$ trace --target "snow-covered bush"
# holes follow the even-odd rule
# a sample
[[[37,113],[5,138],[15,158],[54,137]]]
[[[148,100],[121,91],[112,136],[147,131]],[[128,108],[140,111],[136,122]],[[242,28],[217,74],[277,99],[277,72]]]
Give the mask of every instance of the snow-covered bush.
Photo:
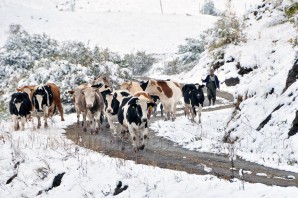
[[[214,3],[212,0],[205,0],[201,10],[200,11],[201,14],[203,14],[217,16],[218,14],[215,8]]]
[[[201,35],[200,38],[197,39],[193,38],[187,38],[186,40],[186,44],[178,46],[179,50],[178,51],[179,54],[182,54],[181,58],[182,62],[182,64],[187,64],[191,62],[195,61],[199,59],[199,55],[205,50],[206,43],[205,39],[203,35]]]
[[[122,62],[123,67],[127,67],[132,69],[134,75],[138,75],[143,74],[148,71],[155,61],[155,60],[150,54],[146,54],[144,51],[139,51],[134,54],[126,54]]]
[[[246,37],[243,31],[243,25],[239,18],[237,17],[235,12],[232,10],[231,5],[230,3],[227,3],[227,8],[225,12],[220,16],[220,18],[212,29],[207,30],[207,35],[212,35],[212,39],[209,45],[209,49],[212,50],[216,48],[218,48],[228,44],[233,44],[237,45],[241,42],[245,42],[246,41]]]
[[[118,84],[122,82],[124,78],[129,78],[131,74],[129,67],[124,70],[118,65],[123,61],[119,55],[110,51],[107,49],[103,50],[98,47],[93,49],[80,42],[74,42],[70,41],[61,43],[44,34],[29,34],[18,25],[10,25],[10,36],[5,44],[0,50],[0,89],[3,92],[0,97],[0,101],[8,101],[12,92],[19,86],[26,85],[34,85],[43,84],[49,82],[55,82],[60,88],[64,105],[71,102],[70,98],[66,91],[75,87],[80,84],[90,82],[95,76],[104,75],[109,77],[113,83]],[[7,108],[0,107],[0,111],[7,111]],[[66,112],[70,109],[70,105],[66,106]],[[137,63],[142,64],[142,59]]]

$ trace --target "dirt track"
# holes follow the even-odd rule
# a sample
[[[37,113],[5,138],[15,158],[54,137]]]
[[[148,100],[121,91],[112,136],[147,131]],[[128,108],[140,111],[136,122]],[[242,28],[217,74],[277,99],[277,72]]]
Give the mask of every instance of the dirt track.
[[[100,131],[99,135],[91,135],[82,131],[82,128],[75,125],[71,125],[66,130],[67,137],[79,145],[113,157],[136,161],[136,163],[150,165],[174,170],[185,171],[189,173],[202,175],[207,174],[211,174],[224,179],[230,179],[231,177],[240,178],[239,173],[239,169],[243,169],[246,171],[251,171],[251,174],[245,173],[244,178],[245,181],[253,183],[262,183],[267,185],[288,186],[294,186],[298,187],[298,173],[296,173],[270,168],[254,163],[237,158],[234,162],[235,171],[231,173],[231,163],[227,155],[218,155],[187,150],[176,145],[170,141],[156,136],[154,131],[150,130],[149,135],[149,141],[147,142],[146,149],[136,154],[132,150],[131,142],[128,140],[124,143],[119,140],[114,141],[108,128]],[[219,92],[217,95],[231,101],[233,96],[225,92]],[[217,108],[208,109],[208,111],[213,110],[212,111],[225,108],[232,108],[231,103]],[[258,176],[257,173],[264,173],[268,176]],[[162,118],[158,117],[153,119],[152,122]],[[122,145],[125,145],[125,150],[122,150]],[[205,167],[211,168],[213,170],[209,171]],[[291,176],[295,176],[292,180]]]

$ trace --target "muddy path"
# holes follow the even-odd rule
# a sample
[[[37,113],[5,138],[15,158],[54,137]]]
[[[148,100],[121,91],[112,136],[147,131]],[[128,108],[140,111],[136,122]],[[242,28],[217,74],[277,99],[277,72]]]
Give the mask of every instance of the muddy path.
[[[223,179],[229,180],[234,177],[240,179],[239,170],[244,169],[245,171],[243,180],[253,183],[262,183],[268,185],[285,186],[294,186],[298,187],[298,173],[280,170],[267,167],[251,162],[246,161],[238,158],[234,161],[234,171],[231,170],[232,165],[227,155],[220,155],[187,150],[177,145],[173,142],[157,136],[155,135],[156,131],[149,130],[149,139],[147,142],[145,150],[138,153],[133,152],[130,138],[123,142],[118,138],[113,138],[109,129],[105,127],[100,131],[98,135],[90,135],[90,133],[83,132],[82,128],[75,124],[66,128],[66,136],[80,146],[102,153],[111,157],[119,158],[127,160],[132,160],[139,164],[143,164],[163,168],[187,172],[187,173],[200,175],[211,174]],[[220,99],[217,106],[210,108],[204,108],[203,111],[213,111],[225,108],[230,108],[234,105],[230,103],[221,104]],[[231,102],[233,98],[232,95],[225,92],[218,92],[218,96],[223,98]],[[151,122],[161,119],[161,117],[152,118]],[[122,147],[126,148],[123,151]]]

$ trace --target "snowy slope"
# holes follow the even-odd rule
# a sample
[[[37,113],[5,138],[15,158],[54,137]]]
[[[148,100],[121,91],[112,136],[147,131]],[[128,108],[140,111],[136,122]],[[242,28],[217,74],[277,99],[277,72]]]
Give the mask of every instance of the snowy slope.
[[[91,3],[101,2],[104,6],[97,6],[104,9],[98,11],[96,6],[87,7],[75,12],[59,11],[60,2],[50,0],[44,1],[33,0],[27,1],[17,0],[7,1],[0,1],[0,26],[2,27],[0,31],[0,46],[4,44],[8,36],[8,26],[12,23],[21,24],[25,30],[31,33],[45,33],[49,35],[53,38],[61,41],[70,40],[75,40],[90,44],[92,46],[97,45],[103,48],[109,48],[110,50],[122,53],[130,53],[139,50],[144,50],[151,53],[171,53],[176,52],[178,45],[182,43],[186,37],[193,37],[200,34],[204,30],[210,27],[215,21],[217,17],[203,15],[193,16],[188,16],[184,14],[178,15],[170,14],[162,15],[159,13],[142,13],[142,9],[137,7],[132,7],[126,10],[124,6],[124,12],[103,12],[110,6],[118,5],[118,2],[100,1],[91,1]],[[180,7],[175,8],[179,11],[182,6]]]
[[[233,114],[223,116],[222,121],[225,121],[224,126],[228,128],[221,132],[223,137],[227,132],[232,140],[239,138],[235,147],[239,148],[236,154],[248,160],[271,166],[297,171],[298,167],[297,161],[298,157],[298,139],[297,135],[288,139],[288,133],[298,107],[298,82],[294,83],[285,93],[282,92],[285,86],[288,73],[297,58],[296,54],[297,48],[293,48],[292,44],[288,41],[297,37],[297,31],[293,24],[287,21],[283,11],[284,7],[290,5],[291,1],[285,1],[276,10],[272,4],[267,3],[265,7],[253,10],[247,17],[245,32],[247,36],[247,42],[236,45],[228,45],[223,49],[225,56],[225,63],[216,72],[222,84],[221,89],[229,91],[234,94],[235,100],[240,96],[245,97],[240,106],[241,111],[237,111]],[[198,64],[189,72],[172,77],[182,82],[201,82],[201,78],[207,76],[210,66],[214,59],[213,53],[206,50],[201,56]],[[240,83],[234,87],[227,87],[223,81],[232,77],[240,79]],[[242,76],[238,74],[239,70],[237,67],[238,62],[242,68],[251,68],[253,71]],[[271,120],[263,127],[257,130],[260,125],[272,112]],[[214,123],[213,129],[209,132],[216,134],[217,130],[219,126]],[[202,143],[198,142],[190,148],[197,148]],[[234,62],[226,62],[231,57],[235,58]],[[183,144],[183,140],[177,138],[177,142]],[[258,16],[254,15],[253,11],[258,11]],[[281,105],[277,111],[273,110]],[[164,78],[169,78],[169,76],[164,76]],[[260,15],[261,19],[257,20]],[[152,76],[157,77],[154,73]],[[172,136],[170,139],[175,140]]]

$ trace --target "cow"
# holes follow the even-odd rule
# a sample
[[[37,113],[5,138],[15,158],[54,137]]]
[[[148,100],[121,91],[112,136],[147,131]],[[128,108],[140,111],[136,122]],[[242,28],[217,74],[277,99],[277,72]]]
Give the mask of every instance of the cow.
[[[82,112],[83,116],[83,121],[84,131],[87,131],[87,122],[86,117],[90,121],[92,125],[91,128],[91,134],[96,133],[98,133],[98,131],[100,127],[100,118],[104,108],[104,102],[102,96],[97,89],[97,88],[87,86],[81,90],[81,93],[78,100],[78,107],[80,112]]]
[[[132,95],[136,93],[136,92],[143,91],[144,91],[141,86],[139,82],[127,81],[129,82],[125,82],[120,85],[120,89],[123,90],[128,90]]]
[[[154,106],[153,105],[151,109],[150,107],[147,112],[147,116],[149,120],[150,119],[153,112],[153,107],[157,107],[156,106],[156,105],[152,97],[151,96],[151,95],[144,91],[138,91],[140,92],[136,92],[133,96],[135,97],[139,97],[138,98],[147,100],[152,103],[154,103]]]
[[[126,82],[122,83],[121,88],[130,91],[132,95],[133,95],[138,92],[145,91],[147,87],[149,81],[142,81],[138,82],[128,81],[130,82]],[[160,98],[156,95],[150,95],[156,105],[155,104],[153,112],[155,118],[156,117],[157,105],[159,104],[160,100]],[[163,117],[163,107],[161,103],[160,107],[161,111],[161,117]]]
[[[26,119],[30,117],[32,109],[32,105],[30,100],[28,94],[24,92],[17,92],[12,95],[9,104],[9,109],[10,113],[12,116],[12,118],[14,126],[14,130],[16,131],[20,128],[22,130],[24,130]]]
[[[150,79],[147,86],[145,91],[152,95],[157,95],[160,99],[162,106],[163,104],[165,115],[166,113],[165,120],[166,121],[171,118],[173,122],[176,118],[176,106],[179,101],[182,97],[182,93],[181,88],[179,83],[168,80],[167,81],[161,80],[154,80]]]
[[[90,84],[94,87],[97,87],[101,93],[102,92],[103,92],[107,90],[110,90],[111,93],[113,90],[111,81],[105,76],[98,76],[94,78],[89,84]]]
[[[53,115],[56,108],[57,107],[61,117],[61,121],[64,121],[63,107],[62,106],[61,95],[59,87],[56,84],[52,83],[48,83],[44,85],[51,87],[50,88],[53,96],[53,102],[55,106],[55,108],[50,109],[49,115],[51,116]],[[31,85],[27,86],[23,86],[16,89],[17,91],[21,92],[25,92],[29,94],[31,101],[32,99],[34,90],[35,91],[36,86]]]
[[[87,84],[83,84],[78,86],[73,90],[68,91],[68,92],[72,97],[72,101],[74,105],[77,116],[77,124],[79,127],[80,117],[80,116],[82,112],[80,108],[79,107],[79,100],[80,96],[82,93],[82,89],[83,89],[89,85]]]
[[[145,148],[145,139],[147,139],[149,130],[148,127],[148,123],[147,112],[148,108],[154,107],[154,103],[152,103],[148,100],[143,98],[131,96],[124,99],[123,100],[120,106],[120,108],[118,112],[118,120],[121,125],[121,133],[123,134],[128,130],[132,140],[132,143],[134,151],[136,152]]]
[[[39,129],[41,126],[41,119],[40,121],[41,116],[43,116],[45,121],[44,126],[46,128],[48,127],[47,120],[48,117],[50,112],[54,112],[55,104],[54,106],[53,99],[53,94],[50,86],[48,85],[38,85],[40,86],[36,86],[33,92],[32,98],[32,102],[34,106],[38,122],[37,128]]]
[[[115,126],[114,127],[114,122],[117,122],[118,120],[117,116],[119,109],[121,102],[122,104],[123,99],[131,96],[130,92],[129,92],[126,90],[116,90],[111,93],[106,95],[105,108],[105,114],[108,122],[112,131],[113,131],[113,135],[116,135],[117,132]]]
[[[197,113],[196,110],[197,107],[198,109],[198,113],[199,121],[197,122],[201,123],[201,114],[204,101],[205,98],[204,95],[202,88],[204,87],[204,85],[194,84],[186,84],[182,87],[182,91],[185,105],[185,112],[189,112],[190,110],[191,116],[191,121],[192,119],[193,123]]]

